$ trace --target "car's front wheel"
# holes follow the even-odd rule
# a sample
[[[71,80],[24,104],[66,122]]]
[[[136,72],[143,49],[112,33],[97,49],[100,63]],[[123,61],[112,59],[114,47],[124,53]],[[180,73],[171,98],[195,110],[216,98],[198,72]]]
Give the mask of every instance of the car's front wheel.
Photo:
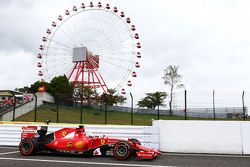
[[[121,142],[117,142],[114,148],[114,156],[119,160],[124,160],[129,158],[131,154],[132,148],[129,142],[123,141],[119,141]]]

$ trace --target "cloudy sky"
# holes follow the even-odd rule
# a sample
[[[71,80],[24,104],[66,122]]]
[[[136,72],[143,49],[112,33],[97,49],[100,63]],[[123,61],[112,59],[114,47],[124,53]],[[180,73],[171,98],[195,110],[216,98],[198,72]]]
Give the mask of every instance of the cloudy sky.
[[[250,1],[246,0],[136,0],[112,0],[108,1],[100,1],[103,3],[109,3],[113,6],[117,6],[124,11],[130,16],[137,28],[140,35],[143,48],[142,53],[143,58],[141,63],[142,67],[138,73],[138,79],[135,83],[132,91],[136,99],[141,98],[145,92],[164,91],[168,89],[164,84],[162,78],[164,69],[169,65],[173,64],[179,66],[179,72],[183,77],[182,82],[184,83],[187,90],[198,91],[207,91],[215,89],[221,91],[250,91],[250,15]],[[87,3],[90,1],[48,0],[39,1],[31,0],[0,0],[0,89],[12,89],[29,85],[38,80],[36,64],[36,56],[41,39],[44,34],[46,29],[57,16],[74,5],[78,5],[83,2]]]

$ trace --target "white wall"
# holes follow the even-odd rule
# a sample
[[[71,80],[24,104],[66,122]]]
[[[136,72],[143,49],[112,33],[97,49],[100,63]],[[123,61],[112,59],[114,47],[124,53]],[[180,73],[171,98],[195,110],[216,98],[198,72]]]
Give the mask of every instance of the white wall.
[[[90,133],[94,135],[100,136],[105,135],[109,137],[122,139],[135,138],[141,141],[142,145],[152,148],[158,149],[159,148],[158,141],[159,141],[158,136],[158,129],[154,127],[150,126],[131,126],[111,125],[86,125],[85,128],[87,134]],[[18,146],[20,141],[21,135],[21,127],[23,126],[32,125],[30,124],[0,124],[0,146]],[[48,131],[50,131],[48,133],[55,131],[64,127],[77,127],[77,125],[70,125],[64,124],[66,125],[49,125]]]
[[[250,154],[250,122],[243,122],[241,123],[242,127],[242,141],[243,153],[246,154]]]
[[[157,120],[152,122],[154,126],[159,128],[159,146],[161,151],[168,152],[193,153],[207,153],[230,154],[250,154],[250,122],[238,121],[177,121],[173,121]]]

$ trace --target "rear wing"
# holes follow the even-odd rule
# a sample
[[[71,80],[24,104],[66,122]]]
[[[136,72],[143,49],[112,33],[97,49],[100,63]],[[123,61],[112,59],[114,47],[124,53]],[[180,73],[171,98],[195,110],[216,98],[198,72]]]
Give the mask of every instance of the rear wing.
[[[21,136],[21,140],[25,138],[32,138],[36,136],[38,127],[36,126],[23,126],[22,129]]]

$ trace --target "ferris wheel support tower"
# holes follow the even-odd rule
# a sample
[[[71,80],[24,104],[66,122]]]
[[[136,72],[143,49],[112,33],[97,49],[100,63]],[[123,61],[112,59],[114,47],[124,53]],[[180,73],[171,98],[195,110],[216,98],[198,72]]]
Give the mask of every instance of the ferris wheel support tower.
[[[74,66],[68,78],[68,80],[73,80],[73,85],[80,84],[82,89],[86,86],[95,90],[97,89],[95,88],[101,88],[104,93],[108,93],[108,88],[103,78],[99,72],[98,70],[99,66],[99,56],[97,55],[92,55],[90,51],[89,53],[86,47],[76,47],[78,48],[73,48],[73,54],[72,61],[74,64]],[[75,78],[72,77],[75,76]]]

